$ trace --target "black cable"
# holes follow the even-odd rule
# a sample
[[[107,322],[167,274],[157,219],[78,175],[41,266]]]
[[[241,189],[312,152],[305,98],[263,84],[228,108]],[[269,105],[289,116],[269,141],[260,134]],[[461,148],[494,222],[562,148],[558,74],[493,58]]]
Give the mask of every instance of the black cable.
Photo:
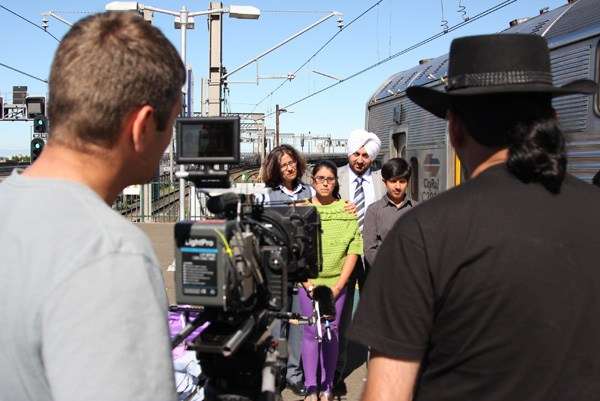
[[[7,68],[14,71],[22,74],[40,81],[46,83],[47,85],[48,81],[22,71],[13,67],[7,65],[0,62],[0,66]]]
[[[503,8],[519,0],[506,0],[474,16],[451,27],[446,31],[442,31],[396,53],[349,76],[340,80],[339,81],[310,94],[283,107],[286,108],[291,107],[323,92],[334,87],[359,75],[387,62],[397,57],[417,48],[442,36],[449,32],[453,31]],[[276,113],[274,112],[265,115],[265,118],[273,115]]]
[[[449,27],[448,22],[449,21],[445,19],[444,10],[443,0],[440,0],[441,6],[441,24],[440,24],[444,31],[444,32],[448,32]]]
[[[52,37],[58,42],[60,42],[60,40],[45,29],[41,26],[36,24],[28,19],[2,5],[0,5],[0,9],[1,8],[11,13],[17,17],[23,20],[40,29]]]
[[[340,29],[325,42],[317,51],[304,62],[301,66],[296,69],[292,75],[295,75],[304,67],[326,47],[332,42],[335,37],[345,30],[355,22],[381,3],[384,0],[379,0],[364,11]],[[285,83],[291,81],[288,79],[284,79],[277,88],[272,91],[257,103],[256,104],[253,110],[271,96],[282,87]]]

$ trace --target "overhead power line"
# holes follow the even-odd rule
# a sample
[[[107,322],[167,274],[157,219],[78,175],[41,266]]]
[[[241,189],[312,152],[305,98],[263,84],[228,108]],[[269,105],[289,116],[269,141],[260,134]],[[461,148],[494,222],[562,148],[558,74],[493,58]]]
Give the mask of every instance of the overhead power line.
[[[287,13],[306,14],[327,14],[331,11],[319,10],[261,10],[261,13]]]
[[[49,82],[48,81],[38,77],[30,74],[18,69],[7,65],[0,62],[0,66],[1,66],[14,71],[32,78],[38,80],[47,84]]]
[[[0,9],[1,8],[21,19],[25,21],[43,31],[49,35],[53,38],[58,42],[60,42],[60,40],[41,26],[35,23],[21,15],[14,11],[9,9],[6,7],[2,5],[0,5]]]
[[[330,37],[319,49],[304,62],[301,66],[296,69],[292,75],[295,75],[303,68],[313,59],[326,47],[343,31],[345,30],[355,22],[381,3],[384,0],[380,0],[373,4],[356,17]],[[273,90],[258,102],[254,107],[253,111],[261,104],[271,96],[285,85],[290,80],[285,79]]]
[[[328,90],[385,63],[401,55],[405,54],[434,40],[444,35],[449,32],[459,29],[466,25],[497,11],[519,0],[506,0],[482,12],[447,29],[427,38],[388,57],[361,70],[354,73],[336,82],[295,101],[282,107],[287,109],[323,92]],[[264,116],[269,117],[276,113],[272,112]]]
[[[95,10],[97,11],[74,11],[56,10],[51,10],[55,13],[64,14],[92,14],[102,12],[102,11]]]

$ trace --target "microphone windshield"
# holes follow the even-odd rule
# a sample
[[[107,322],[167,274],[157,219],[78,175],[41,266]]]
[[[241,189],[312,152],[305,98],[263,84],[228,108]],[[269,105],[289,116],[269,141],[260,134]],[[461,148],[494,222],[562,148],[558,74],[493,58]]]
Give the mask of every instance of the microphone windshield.
[[[319,303],[319,307],[322,318],[331,321],[335,320],[336,314],[335,305],[332,290],[328,286],[320,285],[313,288],[313,297],[314,301]]]

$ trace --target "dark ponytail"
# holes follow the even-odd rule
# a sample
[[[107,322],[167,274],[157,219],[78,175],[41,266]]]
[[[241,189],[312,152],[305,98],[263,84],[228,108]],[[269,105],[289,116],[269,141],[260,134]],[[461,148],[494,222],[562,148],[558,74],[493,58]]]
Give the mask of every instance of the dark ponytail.
[[[553,193],[559,193],[566,171],[567,162],[565,151],[564,139],[555,118],[546,118],[535,121],[530,124],[518,124],[509,134],[509,154],[507,165],[510,172],[524,182],[539,182],[549,191]]]
[[[516,177],[524,183],[537,182],[552,193],[559,193],[566,173],[566,159],[564,138],[559,128],[550,96],[546,94],[502,94],[496,95],[464,97],[454,103],[452,109],[461,119],[472,137],[482,145],[493,148],[508,148],[507,169]]]
[[[326,168],[331,171],[335,178],[335,184],[332,192],[332,196],[336,199],[341,199],[340,193],[340,189],[337,171],[337,166],[331,161],[327,160],[323,160],[318,162],[313,166],[312,173],[313,180],[318,171],[322,168]]]

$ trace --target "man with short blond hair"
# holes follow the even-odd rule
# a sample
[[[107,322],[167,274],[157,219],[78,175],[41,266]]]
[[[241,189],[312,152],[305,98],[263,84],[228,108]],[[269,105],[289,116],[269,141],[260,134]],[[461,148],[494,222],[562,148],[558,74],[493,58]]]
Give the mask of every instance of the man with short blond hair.
[[[154,175],[163,152],[171,140],[174,121],[180,110],[181,88],[185,81],[185,70],[175,49],[159,30],[131,13],[103,13],[84,18],[73,26],[61,41],[52,64],[49,82],[49,108],[50,130],[48,144],[38,159],[24,171],[15,170],[0,186],[0,252],[3,258],[0,284],[0,392],[10,401],[71,401],[176,400],[167,325],[167,300],[159,266],[149,241],[141,231],[109,207],[127,185],[147,182]]]

